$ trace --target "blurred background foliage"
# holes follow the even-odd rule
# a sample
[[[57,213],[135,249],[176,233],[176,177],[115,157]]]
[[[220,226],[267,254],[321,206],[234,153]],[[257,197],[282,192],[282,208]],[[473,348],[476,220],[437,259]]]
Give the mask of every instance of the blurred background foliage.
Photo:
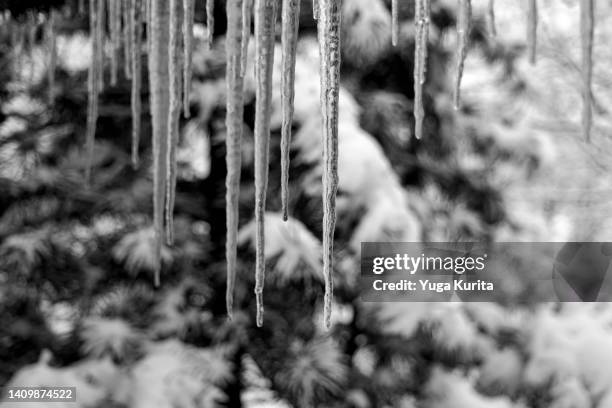
[[[86,16],[63,11],[58,22],[58,63],[55,87],[47,90],[46,50],[38,25],[30,38],[15,36],[15,26],[0,26],[0,385],[40,385],[77,386],[80,407],[190,408],[216,406],[239,407],[427,407],[436,408],[523,407],[612,407],[612,377],[604,371],[612,365],[612,312],[602,306],[533,306],[519,266],[505,276],[509,293],[506,307],[490,304],[361,303],[358,291],[360,241],[537,241],[606,240],[610,234],[610,116],[607,109],[610,93],[610,6],[597,1],[595,65],[595,132],[591,146],[579,140],[580,93],[577,1],[541,0],[538,66],[530,66],[525,55],[525,5],[520,2],[497,2],[498,37],[490,38],[484,20],[485,1],[474,1],[474,25],[463,85],[463,108],[454,112],[450,97],[455,43],[455,0],[432,0],[432,22],[425,99],[425,135],[421,141],[413,138],[413,1],[400,1],[401,37],[398,48],[390,46],[390,0],[343,0],[343,85],[340,114],[338,223],[336,237],[336,292],[333,330],[321,327],[322,282],[320,252],[320,144],[318,50],[310,1],[303,1],[296,78],[296,107],[292,153],[290,222],[282,223],[280,213],[280,94],[274,95],[266,244],[269,271],[266,282],[264,328],[254,325],[253,180],[254,85],[251,68],[247,72],[241,203],[240,259],[235,320],[228,323],[224,308],[225,164],[224,1],[216,3],[215,45],[209,52],[204,45],[205,27],[197,24],[190,120],[183,120],[180,140],[175,246],[164,248],[162,287],[152,286],[151,153],[147,89],[143,90],[144,111],[140,169],[131,168],[129,86],[127,78],[102,92],[92,184],[87,188],[83,183],[86,83],[90,55]],[[3,0],[0,9],[10,8],[17,19],[48,9],[51,2]],[[198,2],[197,21],[205,21],[203,2]],[[280,84],[278,57],[274,80]]]

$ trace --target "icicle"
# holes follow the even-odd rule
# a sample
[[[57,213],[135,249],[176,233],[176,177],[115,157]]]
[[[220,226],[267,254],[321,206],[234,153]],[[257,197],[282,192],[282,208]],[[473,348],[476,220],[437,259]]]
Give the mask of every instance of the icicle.
[[[256,231],[256,283],[255,290],[257,306],[257,326],[261,327],[263,323],[263,293],[265,273],[265,262],[264,249],[265,245],[264,232],[264,218],[268,176],[270,125],[272,90],[272,73],[274,57],[275,25],[277,4],[277,0],[255,0],[255,55],[256,87],[256,107],[254,132],[255,154],[255,209]]]
[[[398,0],[392,0],[392,45],[397,47],[399,35],[399,9]]]
[[[117,84],[118,74],[118,53],[120,46],[120,9],[121,5],[118,0],[109,0],[108,7],[109,25],[110,33],[111,53],[110,57],[111,65],[111,85],[114,86]]]
[[[143,0],[143,6],[145,10],[145,15],[146,27],[147,53],[150,53],[151,47],[151,37],[152,39],[151,30],[152,21],[151,10],[151,1],[153,0]]]
[[[124,68],[124,74],[127,79],[132,79],[132,75],[131,71],[132,67],[132,49],[133,45],[132,41],[133,39],[132,34],[135,29],[134,25],[135,23],[131,18],[131,10],[137,0],[120,0],[121,4],[122,4],[121,11],[123,26],[123,30],[122,34],[123,42]]]
[[[313,10],[313,18],[318,21],[320,13],[320,9],[319,0],[312,0]]]
[[[91,51],[92,58],[90,64],[88,72],[88,106],[86,132],[86,143],[85,143],[87,162],[85,174],[86,183],[89,184],[91,177],[91,169],[93,158],[95,137],[98,115],[98,100],[100,89],[100,82],[99,78],[103,67],[99,64],[101,42],[99,33],[100,29],[100,12],[101,8],[100,4],[105,0],[89,0],[89,4]]]
[[[207,26],[207,38],[208,48],[211,49],[213,45],[214,25],[214,6],[215,0],[206,0],[206,4]]]
[[[78,14],[82,14],[81,15],[85,13],[85,0],[78,0]]]
[[[464,66],[465,61],[467,54],[471,24],[471,0],[459,0],[459,12],[457,24],[457,38],[456,71],[454,89],[454,108],[459,110],[460,102],[460,89]]]
[[[486,17],[487,29],[490,37],[495,37],[496,35],[495,11],[495,0],[488,0],[487,16]]]
[[[415,22],[416,32],[415,36],[414,79],[414,106],[415,128],[415,136],[418,140],[422,138],[424,114],[423,101],[423,85],[426,78],[427,56],[429,22],[430,4],[429,0],[415,0]]]
[[[184,22],[183,27],[184,33],[184,69],[183,78],[184,82],[183,93],[184,118],[190,118],[190,104],[189,98],[191,90],[192,70],[193,35],[194,14],[195,8],[195,0],[183,0],[183,4]]]
[[[424,85],[426,78],[427,68],[428,64],[427,63],[428,53],[429,35],[431,16],[431,0],[424,0],[424,18],[423,37],[422,39],[423,43],[422,52],[423,54],[422,59],[423,61],[421,74],[420,83]]]
[[[181,47],[182,41],[183,5],[181,0],[170,0],[170,35],[169,46],[168,67],[170,79],[170,97],[168,114],[167,145],[167,153],[166,160],[168,164],[166,176],[166,197],[165,206],[166,228],[166,240],[168,245],[172,245],[174,240],[174,233],[173,218],[175,198],[177,165],[176,164],[176,151],[179,138],[179,130],[181,106],[182,76],[183,71],[182,60],[183,55]]]
[[[243,125],[244,96],[243,91],[243,77],[241,73],[242,49],[243,41],[242,37],[243,21],[242,7],[245,0],[228,0],[226,5],[228,20],[228,25],[226,39],[226,84],[227,88],[226,111],[226,165],[227,169],[226,182],[226,255],[227,274],[226,295],[226,307],[228,316],[231,320],[233,316],[233,299],[236,274],[237,252],[237,236],[239,213],[239,203],[241,160],[241,144]]]
[[[527,38],[528,48],[529,60],[531,64],[536,64],[537,38],[538,12],[537,4],[537,0],[529,0],[528,13],[528,17]]]
[[[51,105],[54,101],[55,75],[57,60],[56,37],[55,24],[56,14],[55,10],[51,10],[49,17],[46,33],[47,37],[49,57],[49,61],[47,73],[48,73],[48,94],[49,102]]]
[[[142,19],[143,11],[139,4],[139,0],[130,0],[129,21],[130,19],[130,36],[129,41],[131,54],[130,58],[132,75],[131,94],[132,126],[132,164],[135,169],[139,166],[139,144],[141,128],[142,102],[141,97],[142,75],[142,62],[141,58],[142,44]]]
[[[243,0],[242,5],[242,14],[243,18],[242,23],[242,40],[241,63],[241,76],[245,76],[247,67],[248,47],[251,34],[251,19],[253,11],[252,9],[253,5],[253,0]]]
[[[291,131],[293,119],[294,105],[295,70],[299,23],[300,7],[300,0],[282,0],[282,66],[281,89],[282,128],[281,141],[281,195],[283,220],[288,221],[288,192],[290,155]]]
[[[331,311],[333,296],[333,244],[336,216],[336,206],[335,202],[338,183],[338,132],[340,61],[341,54],[340,45],[340,33],[342,0],[320,0],[320,13],[318,25],[318,33],[320,52],[321,100],[321,110],[323,121],[323,252],[325,287],[324,310],[324,324],[328,329],[331,324]]]
[[[589,143],[591,138],[592,118],[592,86],[593,64],[592,60],[594,33],[594,0],[581,0],[580,4],[581,12],[580,16],[581,36],[582,59],[583,97],[582,123],[584,139]]]
[[[169,10],[168,3],[164,1],[151,1],[149,5],[150,21],[150,29],[149,76],[150,99],[153,133],[153,186],[155,263],[156,267],[155,274],[155,286],[159,285],[160,278],[162,241],[164,229],[164,201],[166,189],[166,177],[168,165],[167,160],[167,143],[168,117],[170,93],[170,83],[168,66],[169,48]]]
[[[99,44],[97,51],[96,59],[96,63],[100,65],[100,72],[98,76],[99,88],[100,93],[104,88],[104,73],[105,51],[105,25],[106,1],[100,0],[96,3],[98,4],[97,19],[98,22],[96,28],[96,40]]]

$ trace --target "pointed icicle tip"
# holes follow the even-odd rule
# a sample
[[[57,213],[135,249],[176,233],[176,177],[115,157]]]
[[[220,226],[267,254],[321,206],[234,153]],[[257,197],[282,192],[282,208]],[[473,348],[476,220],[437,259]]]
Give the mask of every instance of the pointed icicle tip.
[[[453,101],[454,109],[457,110],[460,108],[461,90],[461,82],[463,74],[464,66],[469,44],[469,38],[471,26],[471,0],[459,0],[459,8],[457,26],[457,42],[456,65],[456,69],[454,85],[454,94]]]
[[[283,220],[288,221],[290,153],[294,107],[295,85],[295,71],[298,37],[300,6],[300,0],[282,0],[282,31],[281,35],[282,53],[281,102],[282,119],[281,132],[281,196]]]

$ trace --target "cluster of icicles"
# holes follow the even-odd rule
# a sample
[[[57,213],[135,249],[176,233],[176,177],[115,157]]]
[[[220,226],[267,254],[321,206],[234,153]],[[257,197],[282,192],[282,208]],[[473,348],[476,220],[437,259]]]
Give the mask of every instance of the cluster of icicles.
[[[89,70],[88,85],[89,99],[87,120],[86,151],[90,164],[93,157],[99,95],[104,85],[104,63],[110,47],[111,86],[117,81],[119,51],[124,46],[125,76],[132,79],[132,162],[137,167],[142,103],[140,88],[142,84],[141,71],[142,39],[146,38],[152,126],[153,164],[153,202],[154,206],[155,284],[159,285],[163,240],[170,246],[173,242],[173,218],[176,183],[176,157],[181,109],[188,118],[192,59],[195,0],[89,0],[89,9],[93,62]],[[281,8],[282,34],[282,200],[284,220],[288,219],[288,180],[291,125],[293,118],[294,82],[300,8],[300,0],[227,0],[226,66],[227,110],[226,162],[227,282],[226,304],[228,316],[232,317],[237,261],[238,208],[241,164],[241,142],[243,130],[244,80],[247,67],[248,42],[251,36],[251,22],[254,15],[256,98],[256,113],[254,129],[255,161],[256,279],[257,326],[263,325],[263,295],[265,272],[264,241],[264,217],[268,179],[270,130],[275,33],[278,9]],[[337,171],[338,149],[338,109],[340,70],[340,31],[341,1],[319,0],[314,2],[314,13],[319,21],[318,28],[321,57],[321,98],[323,125],[325,174],[323,182],[324,229],[325,322],[329,327],[331,317],[333,240],[335,225],[335,199],[338,182]],[[208,36],[207,47],[212,47],[214,0],[206,0]],[[92,171],[88,167],[85,179],[90,180]]]
[[[132,161],[136,168],[139,162],[138,148],[141,125],[142,52],[145,45],[148,63],[152,126],[154,202],[155,284],[159,284],[163,240],[171,246],[173,239],[173,217],[176,183],[176,156],[181,108],[185,117],[189,117],[195,0],[88,0],[93,62],[89,68],[86,149],[90,164],[93,157],[99,95],[103,88],[105,59],[110,57],[110,84],[118,82],[119,54],[123,47],[124,75],[131,80],[132,138]],[[247,67],[248,42],[251,35],[251,19],[254,14],[256,105],[254,133],[255,156],[256,281],[257,325],[263,325],[263,294],[265,271],[264,242],[264,217],[267,190],[275,32],[278,8],[281,8],[282,75],[281,82],[281,189],[283,219],[288,219],[289,154],[293,113],[296,53],[301,0],[227,0],[226,73],[227,95],[226,188],[227,239],[226,243],[227,283],[226,303],[228,316],[232,317],[237,261],[237,238],[244,94],[244,78]],[[330,327],[333,285],[332,267],[335,220],[335,199],[338,183],[338,116],[339,112],[341,0],[313,0],[313,17],[318,20],[318,34],[320,50],[321,104],[323,157],[323,271],[325,283],[324,320],[326,327]],[[430,0],[415,0],[415,29],[414,102],[415,138],[422,138],[424,116],[423,99],[430,18]],[[592,118],[591,97],[594,0],[580,0],[583,84],[583,131],[589,140]],[[458,0],[457,49],[453,99],[455,108],[459,108],[461,79],[468,48],[472,13],[471,0]],[[528,0],[527,32],[528,54],[532,64],[536,61],[537,0]],[[49,83],[52,91],[56,59],[55,12],[51,12],[47,20],[46,38],[51,49]],[[392,43],[397,46],[399,39],[399,0],[392,0]],[[206,0],[208,36],[207,46],[212,47],[214,0]],[[487,27],[491,36],[495,35],[494,0],[488,0]],[[81,13],[87,9],[81,0],[78,5]],[[85,173],[88,181],[91,175],[90,165]]]

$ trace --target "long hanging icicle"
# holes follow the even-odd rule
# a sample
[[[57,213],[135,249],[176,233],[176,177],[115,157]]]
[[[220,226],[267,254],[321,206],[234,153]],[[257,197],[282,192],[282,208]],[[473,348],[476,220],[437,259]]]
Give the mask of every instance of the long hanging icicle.
[[[92,59],[90,63],[88,74],[88,107],[86,131],[86,141],[85,146],[87,163],[85,173],[85,181],[89,185],[91,177],[91,170],[93,158],[98,115],[98,100],[101,89],[101,79],[103,67],[102,62],[102,53],[101,49],[103,46],[101,13],[103,12],[103,6],[104,0],[89,0],[90,12],[90,24],[91,50]]]
[[[415,23],[416,31],[415,36],[414,79],[414,106],[415,128],[415,136],[418,140],[422,138],[424,117],[423,96],[423,87],[426,77],[427,55],[430,7],[430,0],[415,0]]]
[[[166,231],[166,241],[168,245],[172,245],[174,240],[174,227],[173,218],[175,199],[177,166],[176,161],[176,153],[179,136],[179,129],[182,98],[181,99],[183,69],[182,62],[183,53],[181,48],[182,40],[183,5],[181,0],[170,0],[170,35],[169,44],[168,67],[170,79],[170,97],[168,115],[167,143],[166,162],[168,163],[166,175],[166,190],[165,209]]]
[[[263,293],[265,274],[265,262],[264,249],[265,245],[264,228],[264,218],[268,176],[271,104],[272,94],[272,74],[274,58],[274,45],[275,35],[274,31],[276,18],[277,0],[255,0],[254,6],[255,22],[255,60],[256,86],[256,106],[254,134],[255,152],[255,209],[256,231],[256,279],[255,290],[257,306],[257,326],[261,327],[263,323]]]
[[[129,3],[130,8],[129,13],[129,39],[131,56],[130,57],[132,78],[131,89],[132,133],[132,165],[135,170],[139,165],[139,147],[141,127],[142,103],[141,97],[142,77],[142,62],[141,58],[142,44],[142,25],[143,7],[139,4],[139,0],[130,0]]]
[[[592,118],[592,86],[593,64],[592,59],[594,35],[594,0],[581,0],[580,5],[580,17],[581,37],[582,59],[583,98],[582,121],[583,135],[585,140],[589,143],[591,138]]]
[[[467,54],[471,24],[471,0],[459,0],[459,9],[457,25],[457,39],[456,70],[454,85],[454,96],[453,100],[455,110],[459,109],[460,103],[460,98],[461,82],[463,74],[464,65]]]
[[[398,1],[400,0],[392,0],[392,44],[393,46],[397,46],[399,37],[399,8]]]
[[[213,45],[214,25],[214,6],[215,0],[206,0],[206,5],[207,27],[207,40],[208,48],[211,49]]]
[[[100,66],[99,70],[98,81],[99,90],[100,92],[104,89],[105,83],[104,73],[105,53],[105,27],[106,1],[102,0],[97,1],[98,7],[97,16],[96,37],[99,44],[97,49],[96,62]]]
[[[123,31],[122,35],[123,41],[124,69],[125,78],[132,79],[131,69],[132,71],[132,53],[133,39],[132,35],[135,22],[131,18],[131,10],[137,0],[124,0],[120,2],[122,3],[121,11],[123,26]]]
[[[164,201],[166,189],[166,177],[168,165],[167,160],[167,143],[168,117],[170,93],[169,89],[170,83],[168,66],[169,46],[169,7],[167,2],[155,0],[149,3],[150,24],[149,77],[150,99],[153,133],[152,139],[153,151],[153,170],[154,244],[154,252],[156,268],[154,272],[154,284],[158,287],[160,280],[162,241],[164,229]]]
[[[313,18],[318,21],[320,13],[320,9],[319,0],[312,0],[313,10]]]
[[[529,60],[532,65],[536,63],[537,49],[537,36],[538,14],[537,0],[529,0],[528,9],[527,39]]]
[[[281,35],[282,47],[282,62],[281,95],[282,124],[281,133],[281,195],[283,220],[288,221],[288,201],[289,179],[290,150],[291,136],[294,109],[295,79],[295,68],[298,37],[300,6],[300,0],[282,0],[282,31]]]
[[[47,28],[46,32],[49,56],[48,71],[47,69],[48,79],[48,93],[49,103],[52,104],[54,100],[55,75],[57,60],[56,33],[55,25],[56,21],[56,10],[51,10],[47,24]]]
[[[226,291],[226,306],[228,317],[233,319],[233,303],[236,274],[237,254],[237,235],[239,215],[239,203],[241,160],[241,143],[243,127],[244,96],[243,92],[244,82],[241,72],[242,66],[243,22],[242,6],[245,0],[228,0],[226,6],[228,21],[226,40],[226,84],[227,88],[226,111],[226,165],[227,169],[226,182],[226,255],[227,276]]]
[[[114,86],[117,84],[118,74],[118,56],[120,37],[120,5],[119,0],[108,0],[108,13],[110,36],[110,45],[111,81],[111,85]]]
[[[183,33],[184,37],[183,41],[184,51],[184,68],[183,79],[184,83],[183,90],[183,96],[184,118],[190,118],[190,109],[189,98],[191,89],[192,71],[193,34],[194,15],[195,7],[195,0],[183,0],[183,10],[184,16]]]
[[[496,29],[495,14],[495,0],[488,0],[487,14],[486,16],[487,30],[490,37],[495,37],[497,33]]]
[[[242,5],[242,40],[241,63],[241,68],[240,72],[243,77],[245,76],[247,67],[248,47],[251,34],[251,19],[253,12],[253,0],[243,0]]]
[[[342,0],[319,0],[320,14],[318,24],[318,34],[320,54],[321,96],[321,110],[323,122],[323,229],[323,270],[325,282],[324,313],[324,324],[328,329],[331,325],[331,312],[333,297],[333,244],[336,216],[336,195],[338,184],[338,129],[340,74],[341,51],[340,46],[340,35]]]

